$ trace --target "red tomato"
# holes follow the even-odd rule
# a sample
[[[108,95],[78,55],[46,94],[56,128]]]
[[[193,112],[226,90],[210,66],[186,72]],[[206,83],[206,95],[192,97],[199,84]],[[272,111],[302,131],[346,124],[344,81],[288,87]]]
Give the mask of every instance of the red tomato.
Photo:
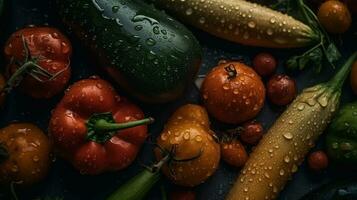
[[[238,140],[234,139],[233,139],[229,141],[222,141],[221,144],[221,156],[224,161],[233,166],[238,167],[243,167],[246,162],[248,159],[248,155],[244,147]]]
[[[262,138],[264,131],[263,127],[261,124],[261,123],[254,121],[246,123],[243,126],[243,130],[240,134],[240,138],[244,143],[252,145],[257,144],[260,139]]]
[[[63,91],[70,77],[70,57],[72,53],[72,49],[71,44],[67,38],[57,29],[48,27],[31,27],[27,28],[21,29],[12,34],[6,43],[5,48],[5,55],[8,62],[7,70],[9,78],[8,83],[11,82],[11,87],[16,87],[16,81],[10,82],[12,76],[17,73],[26,68],[32,68],[29,70],[25,70],[25,74],[15,75],[19,78],[23,77],[20,84],[21,90],[27,94],[35,98],[49,98]],[[45,72],[47,76],[44,75]]]
[[[321,151],[318,151],[311,153],[308,158],[308,164],[310,168],[311,169],[315,171],[320,171],[328,167],[328,162],[329,164],[328,158],[325,152]]]
[[[261,53],[257,55],[256,55],[254,59],[253,60],[253,66],[255,71],[261,76],[268,76],[272,74],[273,74],[276,69],[277,65],[277,61],[276,60],[271,54],[265,53]]]
[[[264,105],[265,97],[265,87],[259,75],[251,68],[239,62],[229,62],[220,64],[209,72],[204,81],[201,88],[201,92],[205,106],[211,115],[220,121],[227,123],[237,124],[253,118],[258,114]]]
[[[81,173],[88,174],[98,174],[107,171],[113,171],[122,169],[130,165],[134,160],[140,148],[147,136],[147,127],[145,124],[152,122],[151,118],[143,119],[144,115],[141,109],[124,98],[117,95],[112,86],[108,82],[93,76],[92,78],[79,81],[72,85],[67,91],[63,98],[54,110],[49,125],[49,132],[54,143],[61,155],[70,161]],[[140,122],[129,126],[128,123],[135,122]]]
[[[179,190],[171,192],[169,200],[194,200],[196,199],[196,195],[193,191],[187,190]]]
[[[289,76],[285,75],[275,75],[268,81],[267,88],[267,94],[269,98],[270,101],[274,104],[282,106],[291,103],[294,99],[296,97],[297,91],[295,80],[291,79]]]

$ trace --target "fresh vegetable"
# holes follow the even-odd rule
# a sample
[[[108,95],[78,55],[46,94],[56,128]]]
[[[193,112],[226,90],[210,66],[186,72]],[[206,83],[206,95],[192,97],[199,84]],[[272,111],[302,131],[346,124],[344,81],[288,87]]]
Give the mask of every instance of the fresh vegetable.
[[[328,32],[333,33],[343,33],[347,31],[351,25],[352,19],[351,20],[351,15],[346,5],[343,3],[339,1],[335,0],[331,0],[324,2],[320,7],[318,11],[318,18],[320,22]]]
[[[350,78],[350,83],[353,90],[356,95],[357,95],[357,62],[355,62],[352,67]]]
[[[248,160],[237,181],[229,193],[227,198],[228,200],[243,199],[275,199],[283,188],[285,184],[298,169],[298,165],[303,161],[304,157],[312,146],[318,137],[325,129],[338,108],[341,92],[341,88],[350,71],[352,63],[357,59],[357,52],[355,52],[335,76],[329,82],[320,84],[304,90],[277,120],[250,155]]]
[[[4,88],[6,83],[4,76],[1,74],[0,75],[0,103],[0,107],[3,106],[4,103],[6,98],[6,94],[4,92],[1,92],[2,91],[3,91]]]
[[[210,177],[216,170],[218,166],[220,158],[220,150],[219,146],[214,139],[213,133],[209,127],[210,123],[206,111],[203,107],[196,105],[189,104],[179,108],[171,117],[168,121],[163,131],[157,139],[157,144],[160,148],[155,148],[155,154],[158,160],[161,160],[166,154],[165,152],[173,151],[173,159],[163,166],[163,173],[174,183],[178,185],[192,187],[202,183]]]
[[[242,130],[240,133],[240,138],[244,143],[248,144],[253,145],[257,144],[262,137],[264,132],[263,126],[259,122],[255,121],[251,121],[244,124],[243,125]]]
[[[308,162],[309,168],[315,171],[320,171],[327,168],[328,166],[328,158],[325,152],[321,151],[317,151],[312,153],[308,156]]]
[[[325,185],[312,191],[301,198],[301,200],[349,200],[356,199],[357,197],[357,180],[353,179],[350,180],[336,181]]]
[[[174,20],[164,13],[159,11],[139,0],[95,0],[91,1],[83,0],[56,0],[58,6],[59,12],[68,28],[74,32],[83,43],[89,47],[107,73],[118,82],[121,87],[131,94],[146,102],[150,102],[161,103],[173,100],[182,95],[186,87],[193,81],[201,63],[201,50],[199,44],[191,32],[178,22]]]
[[[18,85],[20,85],[21,90],[32,97],[37,98],[49,98],[63,91],[69,80],[71,72],[70,67],[70,59],[72,52],[71,42],[57,29],[49,27],[28,27],[19,30],[12,34],[6,43],[4,51],[8,62],[7,71],[8,78],[4,92],[8,92]]]
[[[196,195],[193,191],[180,189],[181,190],[176,190],[170,193],[170,197],[169,200],[194,200],[196,199]]]
[[[329,127],[327,136],[326,141],[327,152],[330,158],[337,163],[348,164],[352,166],[357,164],[357,119],[357,101],[346,105],[342,108],[334,119]]]
[[[236,167],[243,167],[246,162],[248,158],[248,155],[243,145],[236,139],[228,138],[230,139],[225,139],[220,143],[221,149],[221,156],[224,161],[229,164]]]
[[[196,0],[185,1],[173,0],[150,0],[159,7],[163,8],[184,21],[196,27],[222,38],[242,44],[255,46],[279,48],[305,47],[313,45],[313,47],[301,55],[292,57],[288,63],[288,69],[302,69],[309,63],[316,66],[318,72],[321,66],[321,62],[324,56],[331,64],[340,57],[338,50],[318,23],[316,15],[304,4],[303,0],[298,0],[298,7],[294,10],[300,10],[304,18],[308,25],[296,20],[289,16],[265,7],[243,0],[212,0],[208,1]]]
[[[0,185],[13,183],[21,185],[28,186],[43,180],[46,176],[50,165],[50,157],[51,145],[46,135],[35,125],[27,123],[14,123],[0,129]]]
[[[295,80],[286,75],[275,75],[268,81],[267,86],[267,94],[270,101],[274,104],[282,106],[291,103],[295,98],[297,93],[297,89]]]
[[[208,2],[197,0],[185,1],[153,0],[153,2],[169,11],[179,18],[201,29],[219,37],[235,42],[247,45],[280,48],[286,48],[307,46],[316,43],[319,36],[315,31],[305,24],[279,12],[270,9],[257,4],[242,0],[225,0],[227,1],[212,0]]]
[[[276,69],[277,65],[277,61],[276,60],[271,54],[265,53],[261,53],[257,55],[256,55],[253,60],[253,67],[256,72],[261,76],[263,76],[263,77],[272,75]]]
[[[49,132],[56,147],[62,156],[68,160],[83,174],[99,174],[106,171],[111,171],[123,169],[133,162],[140,148],[147,136],[147,126],[145,125],[153,122],[152,118],[144,118],[143,112],[135,105],[131,103],[126,99],[117,95],[115,91],[109,83],[97,77],[93,77],[79,81],[72,85],[67,91],[65,95],[57,106],[53,111],[49,126]]]
[[[110,195],[107,199],[108,200],[143,200],[152,187],[155,185],[160,178],[161,175],[160,170],[162,167],[164,163],[168,162],[171,158],[171,157],[168,153],[164,158],[156,163],[151,167],[148,167],[140,173],[132,178],[127,182],[120,187]]]
[[[207,75],[201,87],[201,93],[205,107],[211,115],[222,122],[235,124],[243,122],[253,118],[258,114],[264,105],[265,97],[265,87],[259,75],[254,70],[242,63],[236,62],[229,62],[225,63],[221,63],[210,71]]]

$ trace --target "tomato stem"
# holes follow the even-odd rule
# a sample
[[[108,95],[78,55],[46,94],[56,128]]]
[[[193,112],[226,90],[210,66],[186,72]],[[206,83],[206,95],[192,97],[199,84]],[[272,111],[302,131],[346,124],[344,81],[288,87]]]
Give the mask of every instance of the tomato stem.
[[[0,164],[7,160],[9,158],[9,154],[7,150],[4,146],[5,145],[0,144]]]
[[[94,125],[94,130],[99,132],[112,131],[116,131],[120,130],[134,127],[142,125],[150,124],[154,122],[154,119],[150,117],[140,120],[132,121],[124,123],[116,123],[108,122],[107,120],[103,119],[98,119]]]
[[[225,67],[225,69],[228,74],[228,79],[232,79],[236,77],[237,76],[237,72],[233,64],[229,64],[229,65]]]

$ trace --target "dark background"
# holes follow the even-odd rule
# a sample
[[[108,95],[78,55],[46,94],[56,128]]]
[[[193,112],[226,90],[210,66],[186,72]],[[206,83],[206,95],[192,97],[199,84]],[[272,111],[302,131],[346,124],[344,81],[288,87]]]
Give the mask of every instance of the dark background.
[[[145,144],[135,163],[126,170],[114,173],[108,173],[98,176],[82,176],[67,163],[59,158],[55,159],[48,178],[41,183],[28,189],[17,189],[20,199],[35,199],[39,197],[52,196],[64,197],[65,200],[78,200],[82,199],[91,200],[99,200],[104,199],[119,186],[142,169],[138,162],[149,164],[153,161],[152,145]],[[274,54],[279,61],[278,73],[284,73],[284,61],[290,56],[302,51],[300,50],[276,50],[247,47],[221,40],[190,27],[202,45],[204,53],[203,64],[199,74],[204,74],[221,59],[232,60],[241,60],[250,65],[254,55],[265,50]],[[48,0],[8,0],[2,25],[0,40],[2,45],[12,32],[29,24],[54,26],[63,30],[61,24]],[[63,93],[49,100],[34,100],[14,90],[7,99],[6,105],[0,112],[0,126],[2,127],[13,121],[33,122],[46,131],[51,111],[63,95]],[[354,170],[340,169],[332,165],[328,170],[321,173],[311,173],[304,163],[293,177],[293,181],[289,182],[280,196],[279,200],[295,200],[316,187],[333,179],[341,179],[356,176]],[[223,199],[235,180],[239,170],[222,163],[219,169],[207,182],[196,188],[198,199],[211,200],[218,200]],[[163,105],[145,105],[137,102],[144,110],[147,116],[153,116],[157,121],[149,127],[153,139],[158,135],[167,119],[177,107],[186,103],[200,103],[198,89],[193,85],[183,97],[172,103]],[[88,58],[87,53],[74,37],[70,37],[74,48],[74,53],[72,59],[72,67],[73,73],[70,84],[80,79],[86,78],[91,75],[98,74],[107,79]],[[335,71],[325,63],[321,74],[316,75],[311,70],[295,73],[290,73],[297,81],[299,91],[306,87],[329,79]],[[357,43],[356,30],[352,30],[343,37],[336,37],[337,43],[345,59],[349,56]],[[272,106],[268,101],[258,118],[267,129],[284,109]],[[168,191],[173,187],[164,177],[146,199],[160,199],[160,186],[164,185]],[[346,84],[343,93],[342,102],[348,102],[355,100],[348,84]],[[228,127],[213,121],[213,128],[217,131],[223,130]],[[315,149],[323,149],[323,135],[322,137]],[[8,199],[11,197],[0,195],[0,199]],[[125,94],[118,88],[120,94]],[[2,68],[6,63],[1,62]]]

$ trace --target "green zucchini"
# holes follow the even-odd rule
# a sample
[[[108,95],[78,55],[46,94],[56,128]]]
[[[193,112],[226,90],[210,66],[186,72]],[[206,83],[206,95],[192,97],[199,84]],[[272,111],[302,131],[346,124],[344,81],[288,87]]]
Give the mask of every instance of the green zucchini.
[[[317,44],[319,40],[319,34],[308,26],[301,22],[289,16],[260,5],[243,0],[150,0],[156,5],[165,9],[182,20],[198,28],[208,32],[216,36],[235,42],[247,45],[255,46],[279,48],[287,48],[308,46],[312,44]]]
[[[189,30],[166,14],[139,0],[55,0],[59,14],[63,19],[64,24],[71,31],[89,48],[100,64],[119,84],[124,89],[130,94],[145,102],[161,103],[170,101],[179,97],[193,80],[198,70],[201,63],[201,49],[198,42]]]

